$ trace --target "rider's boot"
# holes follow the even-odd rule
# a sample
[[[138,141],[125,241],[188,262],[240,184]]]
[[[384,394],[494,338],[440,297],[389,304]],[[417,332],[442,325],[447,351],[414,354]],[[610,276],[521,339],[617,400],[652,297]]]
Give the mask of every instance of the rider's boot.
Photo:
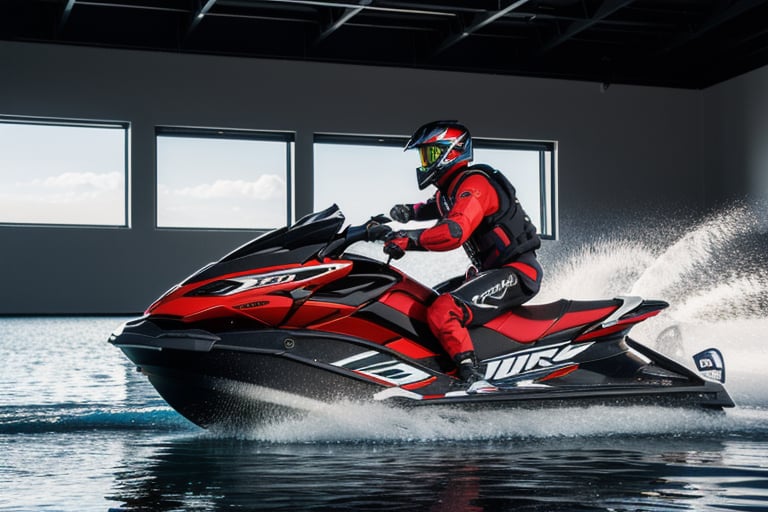
[[[479,364],[474,351],[462,352],[453,358],[458,368],[458,376],[460,380],[455,381],[454,387],[458,388],[464,391],[468,394],[483,393],[498,391],[497,387],[485,380],[485,370],[483,366]]]
[[[464,385],[469,386],[475,382],[485,379],[482,369],[478,363],[477,358],[474,351],[468,351],[455,355],[454,360],[458,368],[458,376]]]

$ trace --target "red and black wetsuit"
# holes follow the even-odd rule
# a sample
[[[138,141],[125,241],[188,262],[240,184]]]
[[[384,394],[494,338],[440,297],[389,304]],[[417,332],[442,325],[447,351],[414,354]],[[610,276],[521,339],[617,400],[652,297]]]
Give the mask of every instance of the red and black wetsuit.
[[[483,164],[463,168],[438,184],[438,190],[434,197],[425,203],[414,205],[415,220],[440,219],[432,228],[409,233],[408,239],[393,240],[404,249],[420,249],[434,251],[447,251],[463,246],[478,271],[457,288],[438,297],[428,310],[429,326],[452,358],[474,350],[466,326],[480,325],[509,309],[530,300],[539,290],[543,272],[533,252],[540,247],[540,240],[533,225],[517,200],[514,188],[499,171]]]

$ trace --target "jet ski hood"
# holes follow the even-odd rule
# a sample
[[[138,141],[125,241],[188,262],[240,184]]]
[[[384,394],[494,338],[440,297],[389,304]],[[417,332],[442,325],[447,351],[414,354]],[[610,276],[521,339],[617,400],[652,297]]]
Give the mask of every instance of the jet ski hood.
[[[266,266],[273,263],[277,255],[284,264],[303,263],[314,256],[331,241],[340,230],[346,219],[335,203],[327,209],[303,217],[293,225],[270,231],[236,249],[217,262],[209,264],[194,274],[181,284],[185,285],[214,278],[231,273]]]

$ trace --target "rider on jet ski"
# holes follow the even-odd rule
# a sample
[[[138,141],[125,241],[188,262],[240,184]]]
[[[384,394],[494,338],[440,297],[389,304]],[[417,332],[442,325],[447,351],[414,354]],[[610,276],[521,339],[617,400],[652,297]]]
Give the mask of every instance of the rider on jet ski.
[[[416,204],[396,204],[389,214],[397,222],[439,220],[434,226],[427,229],[404,230],[388,233],[383,251],[397,260],[408,250],[448,251],[463,246],[472,263],[463,283],[449,293],[441,294],[428,309],[427,316],[429,327],[459,368],[459,377],[467,384],[483,378],[467,327],[484,324],[500,314],[531,299],[539,290],[543,272],[536,258],[535,250],[540,247],[540,239],[533,225],[517,199],[515,189],[501,172],[485,164],[469,165],[473,158],[472,141],[468,129],[455,121],[436,121],[424,125],[415,131],[404,150],[418,149],[422,163],[417,169],[417,181],[420,191],[431,185],[436,185],[437,192],[425,202]]]

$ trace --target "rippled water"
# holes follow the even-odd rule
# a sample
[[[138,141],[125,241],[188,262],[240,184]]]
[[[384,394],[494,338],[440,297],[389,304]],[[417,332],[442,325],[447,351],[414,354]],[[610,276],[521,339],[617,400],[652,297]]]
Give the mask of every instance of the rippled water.
[[[235,433],[203,432],[168,408],[148,383],[105,338],[123,318],[0,318],[0,510],[426,510],[445,511],[550,510],[615,511],[722,510],[755,511],[768,509],[768,389],[764,366],[768,363],[768,324],[763,303],[768,287],[760,267],[743,266],[725,283],[708,270],[718,262],[717,248],[731,236],[744,236],[751,225],[738,210],[715,224],[704,223],[666,249],[615,239],[588,247],[589,258],[577,252],[548,268],[548,285],[538,302],[565,297],[594,298],[633,292],[670,301],[671,309],[632,332],[635,337],[686,361],[693,352],[715,345],[723,351],[728,369],[727,385],[738,406],[721,414],[647,407],[598,407],[551,410],[459,412],[448,409],[400,410],[380,404],[339,403],[318,407],[302,420],[285,421]],[[411,271],[431,283],[439,280],[432,265]],[[741,224],[740,233],[719,229],[729,219]]]

